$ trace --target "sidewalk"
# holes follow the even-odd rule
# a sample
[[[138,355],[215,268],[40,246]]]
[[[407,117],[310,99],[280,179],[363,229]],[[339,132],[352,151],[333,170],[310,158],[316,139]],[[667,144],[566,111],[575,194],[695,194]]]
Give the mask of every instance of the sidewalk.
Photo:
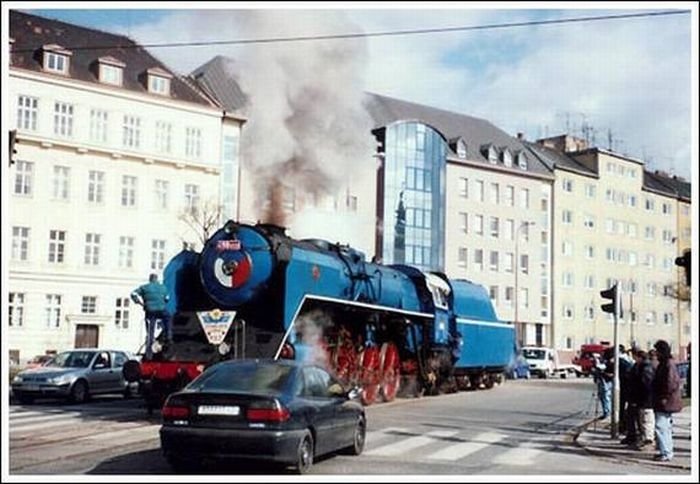
[[[657,450],[645,451],[639,451],[619,443],[623,436],[613,439],[611,438],[610,425],[609,421],[592,420],[583,425],[580,432],[574,439],[577,445],[583,448],[590,453],[603,456],[622,461],[630,461],[642,464],[652,465],[657,468],[666,468],[676,470],[691,470],[691,406],[686,406],[682,411],[673,415],[673,434],[674,456],[673,460],[669,462],[656,462],[653,457],[657,454]]]

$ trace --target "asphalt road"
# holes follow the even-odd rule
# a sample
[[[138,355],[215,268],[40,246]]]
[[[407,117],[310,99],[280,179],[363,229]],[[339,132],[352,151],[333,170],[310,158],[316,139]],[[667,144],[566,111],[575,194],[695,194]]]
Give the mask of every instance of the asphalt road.
[[[368,431],[365,453],[358,457],[334,455],[318,459],[310,472],[317,475],[510,475],[640,475],[660,473],[656,469],[624,463],[613,462],[588,454],[572,441],[573,431],[585,421],[590,420],[595,412],[594,387],[591,379],[568,379],[564,380],[528,380],[508,381],[503,385],[492,389],[413,399],[400,399],[395,402],[367,407]],[[98,475],[152,475],[173,473],[159,452],[159,416],[148,417],[139,400],[127,400],[107,397],[79,406],[52,402],[40,403],[29,406],[13,405],[9,406],[9,475],[77,474]],[[220,464],[209,463],[204,473],[219,474],[267,475],[279,471],[264,465]]]

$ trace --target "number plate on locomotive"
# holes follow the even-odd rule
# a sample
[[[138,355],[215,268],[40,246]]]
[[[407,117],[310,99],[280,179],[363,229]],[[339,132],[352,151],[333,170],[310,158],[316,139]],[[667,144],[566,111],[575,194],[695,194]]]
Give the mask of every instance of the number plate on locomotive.
[[[232,240],[221,240],[217,241],[216,247],[217,251],[237,250],[241,250],[241,244],[240,240],[234,239]]]
[[[240,406],[210,405],[202,405],[198,407],[198,415],[223,415],[236,416],[240,415]]]

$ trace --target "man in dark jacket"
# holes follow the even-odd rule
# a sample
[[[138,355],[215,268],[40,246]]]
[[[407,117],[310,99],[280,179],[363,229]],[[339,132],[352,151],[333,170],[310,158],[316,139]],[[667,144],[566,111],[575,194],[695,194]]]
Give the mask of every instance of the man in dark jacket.
[[[659,362],[652,385],[655,419],[655,432],[659,453],[654,459],[661,461],[670,461],[673,457],[672,426],[672,414],[680,411],[682,407],[680,378],[671,354],[670,344],[663,340],[658,340],[654,345]]]
[[[637,450],[652,450],[654,443],[654,417],[652,387],[655,371],[648,354],[645,350],[638,349],[635,354],[636,363],[633,368],[630,384],[630,397],[631,407],[636,414],[637,432]]]
[[[172,330],[169,315],[166,310],[166,304],[169,300],[169,295],[166,287],[158,281],[158,274],[152,273],[149,277],[149,282],[137,288],[131,293],[131,297],[134,302],[144,307],[147,330],[147,335],[145,353],[145,359],[151,359],[156,324],[159,321],[168,341],[172,341]]]

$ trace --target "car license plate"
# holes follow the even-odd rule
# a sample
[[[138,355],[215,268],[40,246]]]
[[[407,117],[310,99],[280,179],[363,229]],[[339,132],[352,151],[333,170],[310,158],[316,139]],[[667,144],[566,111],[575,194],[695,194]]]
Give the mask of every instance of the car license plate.
[[[23,385],[22,390],[29,391],[39,391],[39,386],[37,385]]]
[[[198,415],[219,415],[238,416],[240,413],[240,406],[210,405],[202,405],[198,407]]]

